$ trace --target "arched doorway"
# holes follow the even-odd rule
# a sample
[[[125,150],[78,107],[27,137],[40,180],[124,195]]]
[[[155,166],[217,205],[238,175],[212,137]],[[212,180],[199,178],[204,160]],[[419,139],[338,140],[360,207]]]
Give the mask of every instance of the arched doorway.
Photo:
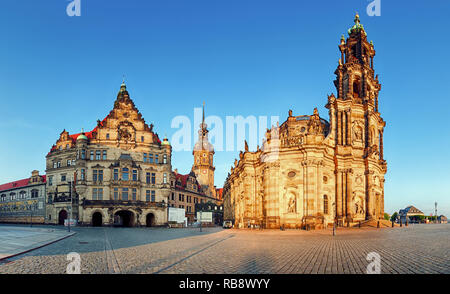
[[[58,220],[58,224],[60,225],[64,225],[64,222],[67,218],[67,211],[65,210],[61,210],[59,213]]]
[[[147,227],[151,227],[155,225],[155,217],[153,213],[149,213],[148,215],[147,213],[146,220],[146,225]]]
[[[123,210],[116,212],[114,216],[114,226],[129,227],[133,227],[134,225],[134,214],[130,211],[126,210]]]
[[[92,224],[94,227],[98,227],[102,226],[103,221],[102,218],[102,214],[99,212],[95,212],[92,216]]]

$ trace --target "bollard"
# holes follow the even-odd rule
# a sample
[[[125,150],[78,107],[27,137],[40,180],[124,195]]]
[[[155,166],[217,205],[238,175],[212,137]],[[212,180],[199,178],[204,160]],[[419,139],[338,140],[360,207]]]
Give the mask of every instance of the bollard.
[[[377,228],[380,228],[380,221],[377,221]]]
[[[400,227],[402,227],[402,220],[400,218]]]
[[[408,221],[406,219],[405,224],[405,226],[408,226]]]
[[[394,221],[392,219],[391,224],[392,222],[392,227],[394,227]]]

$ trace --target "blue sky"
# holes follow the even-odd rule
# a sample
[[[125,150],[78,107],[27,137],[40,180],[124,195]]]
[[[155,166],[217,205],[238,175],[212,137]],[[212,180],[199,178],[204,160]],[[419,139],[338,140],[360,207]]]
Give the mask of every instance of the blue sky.
[[[369,0],[330,1],[268,0],[135,0],[121,1],[82,0],[81,17],[69,17],[66,13],[67,0],[3,0],[0,14],[0,31],[2,38],[0,53],[0,183],[28,177],[32,169],[45,170],[45,156],[63,128],[72,133],[90,129],[111,110],[124,73],[130,95],[148,123],[153,123],[160,137],[171,137],[177,129],[171,129],[171,119],[178,115],[187,115],[193,119],[193,109],[206,102],[207,115],[232,115],[279,116],[283,122],[289,109],[293,109],[294,115],[311,114],[317,106],[322,117],[328,118],[325,106],[327,94],[336,93],[332,82],[339,57],[338,45],[340,37],[353,23],[355,11],[359,12],[363,24],[376,49],[375,68],[382,84],[380,96],[380,112],[387,122],[384,141],[388,169],[385,186],[385,208],[389,213],[412,204],[430,215],[437,200],[439,212],[450,215],[450,160],[446,152],[450,149],[450,136],[447,125],[450,114],[450,61],[449,57],[450,1],[381,1],[381,16],[370,17],[365,13]],[[237,152],[216,152],[216,184],[221,187]],[[173,152],[173,166],[181,172],[188,172],[192,164],[192,152]]]

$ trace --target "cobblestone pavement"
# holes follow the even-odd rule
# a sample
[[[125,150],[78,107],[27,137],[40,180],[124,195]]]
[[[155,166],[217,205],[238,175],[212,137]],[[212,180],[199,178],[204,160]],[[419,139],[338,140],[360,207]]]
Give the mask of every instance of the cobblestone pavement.
[[[68,232],[65,230],[49,228],[37,228],[21,226],[5,225],[0,225],[0,259],[6,258],[40,247],[67,237],[73,234]]]
[[[284,231],[272,230],[263,231],[253,230],[223,230],[219,228],[209,228],[200,233],[198,229],[119,228],[76,228],[76,235],[42,248],[10,259],[0,265],[0,273],[65,273],[68,262],[65,256],[72,251],[81,255],[81,273],[152,273],[211,274],[220,273],[224,274],[243,273],[255,274],[278,273],[304,273],[308,274],[323,273],[365,273],[368,265],[367,255],[371,252],[377,252],[381,258],[381,273],[450,273],[450,224],[411,225],[401,228],[391,228],[339,229],[336,236],[332,236],[331,230],[311,231],[288,230]]]

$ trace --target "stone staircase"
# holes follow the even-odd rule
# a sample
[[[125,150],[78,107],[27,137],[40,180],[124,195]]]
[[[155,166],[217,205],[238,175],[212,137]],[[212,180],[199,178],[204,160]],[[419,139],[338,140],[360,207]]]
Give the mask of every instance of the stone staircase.
[[[378,224],[379,221],[380,223],[380,228],[392,227],[392,225],[391,221],[382,219],[383,220],[370,220],[362,221],[361,224],[361,228],[368,227],[370,227],[377,228]],[[355,224],[351,226],[354,227],[359,227],[359,224]],[[395,227],[399,226],[399,224],[394,224]]]

